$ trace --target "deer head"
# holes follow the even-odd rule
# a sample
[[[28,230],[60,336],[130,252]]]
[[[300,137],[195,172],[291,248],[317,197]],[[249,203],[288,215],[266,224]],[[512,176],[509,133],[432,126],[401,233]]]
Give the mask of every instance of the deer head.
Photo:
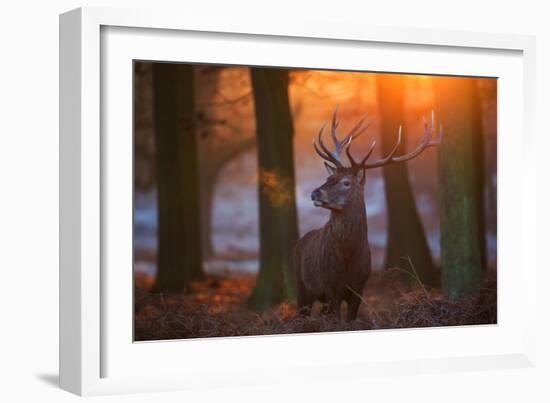
[[[432,110],[431,125],[424,120],[424,133],[417,147],[409,153],[399,156],[394,156],[401,142],[402,134],[402,126],[399,127],[396,144],[387,156],[378,160],[370,162],[368,161],[377,142],[373,141],[367,153],[360,161],[356,161],[351,154],[351,143],[368,129],[368,125],[364,125],[366,117],[359,121],[342,140],[338,140],[336,132],[339,123],[336,118],[338,108],[336,108],[332,116],[331,135],[334,146],[334,151],[330,151],[325,145],[322,138],[325,124],[321,126],[317,138],[313,140],[314,149],[323,160],[329,176],[324,184],[313,191],[311,197],[315,206],[329,209],[335,211],[342,211],[350,202],[358,197],[363,199],[365,179],[365,170],[391,164],[410,160],[421,154],[426,148],[439,144],[442,136],[442,128],[440,127],[439,134],[436,139],[432,139],[435,132],[434,125],[434,114]],[[344,166],[340,158],[344,148],[351,166]]]

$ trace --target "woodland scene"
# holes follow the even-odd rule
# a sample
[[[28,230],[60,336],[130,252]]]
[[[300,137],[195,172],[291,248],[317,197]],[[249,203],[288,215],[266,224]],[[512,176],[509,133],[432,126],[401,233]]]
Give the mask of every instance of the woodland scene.
[[[497,324],[497,78],[382,73],[134,61],[134,341],[492,324]]]

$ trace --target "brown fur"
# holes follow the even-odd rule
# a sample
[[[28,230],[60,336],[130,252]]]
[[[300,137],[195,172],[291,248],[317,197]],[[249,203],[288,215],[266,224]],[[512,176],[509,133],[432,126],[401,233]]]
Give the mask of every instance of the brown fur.
[[[366,214],[364,198],[364,170],[355,171],[350,168],[335,168],[325,184],[311,193],[314,200],[331,210],[330,220],[321,228],[311,231],[298,240],[294,249],[294,263],[298,297],[298,308],[305,313],[310,311],[314,301],[328,302],[330,311],[339,316],[342,301],[347,301],[347,320],[355,320],[361,300],[360,296],[371,272],[371,257],[368,239]],[[349,188],[342,189],[342,180],[349,181]]]

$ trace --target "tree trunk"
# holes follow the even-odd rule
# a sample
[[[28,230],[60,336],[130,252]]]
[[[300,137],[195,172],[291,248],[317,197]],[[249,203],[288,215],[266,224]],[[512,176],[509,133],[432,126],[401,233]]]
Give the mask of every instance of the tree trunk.
[[[194,133],[194,91],[193,66],[182,64],[154,63],[153,67],[154,109],[158,211],[158,232],[157,275],[153,290],[157,291],[180,292],[185,291],[191,281],[202,276],[199,192],[197,150],[196,137]]]
[[[383,171],[388,219],[388,234],[385,267],[400,267],[410,271],[409,262],[403,257],[410,257],[412,263],[422,282],[427,285],[434,286],[438,284],[438,274],[433,263],[425,232],[417,210],[414,197],[408,175],[408,167],[406,162],[382,167]],[[395,145],[399,127],[402,123],[404,118],[404,78],[396,75],[379,75],[377,79],[378,100],[382,129],[382,146],[383,154],[387,155]],[[396,155],[406,154],[407,150],[406,130],[403,130],[401,144]]]
[[[228,163],[239,156],[255,144],[255,134],[249,130],[242,130],[242,124],[232,129],[228,123],[227,109],[222,106],[231,106],[232,101],[224,98],[222,94],[227,90],[231,90],[233,84],[223,81],[222,72],[227,67],[208,65],[204,65],[195,68],[195,73],[197,132],[199,151],[201,210],[202,249],[203,259],[207,259],[213,256],[214,252],[212,233],[212,220],[215,189],[220,173]],[[250,94],[250,83],[245,81],[242,85]],[[230,135],[223,136],[223,132],[230,130]],[[242,69],[243,74],[248,74],[248,69]]]
[[[218,108],[213,108],[208,105],[214,102],[219,91],[222,68],[218,66],[203,65],[195,67],[195,97],[197,121],[197,127],[196,134],[198,143],[200,176],[199,175],[201,214],[201,236],[202,256],[205,261],[212,256],[214,252],[212,236],[212,208],[215,183],[218,173],[217,161],[218,151],[211,146],[213,140],[216,136],[216,129],[215,125],[218,120]]]
[[[485,157],[485,148],[483,132],[483,116],[481,102],[480,92],[476,79],[473,84],[472,101],[472,121],[474,133],[473,142],[475,181],[475,191],[474,195],[477,206],[476,210],[479,234],[478,239],[479,243],[481,264],[484,270],[487,266],[486,230],[487,228],[485,210],[485,196],[484,191],[486,180]]]
[[[484,179],[485,177],[485,215],[486,233],[496,234],[497,228],[497,192],[496,185],[493,180],[497,172],[497,157],[496,153],[497,147],[497,79],[478,79],[478,86],[481,104],[483,127],[483,143],[486,151],[484,156],[485,160],[484,166],[485,170]]]
[[[479,126],[476,120],[475,83],[474,79],[462,78],[442,78],[434,78],[436,98],[436,109],[444,128],[444,137],[438,148],[439,201],[441,234],[441,257],[443,290],[451,299],[459,299],[477,290],[482,274],[482,253],[480,249],[479,191],[475,144],[477,143],[476,137],[480,137]]]
[[[254,309],[263,309],[287,299],[294,299],[295,294],[292,270],[292,250],[298,234],[295,194],[294,160],[293,149],[293,125],[288,96],[288,71],[281,69],[251,68],[251,74],[254,97],[256,120],[259,193],[260,267],[255,287],[249,300],[249,306]]]
[[[214,255],[214,249],[212,235],[212,221],[213,205],[215,185],[218,172],[214,173],[208,172],[201,172],[200,196],[201,206],[201,237],[202,255],[205,260]]]
[[[201,173],[201,216],[202,244],[203,258],[211,257],[214,253],[214,249],[212,235],[212,219],[215,188],[220,173],[226,164],[253,147],[256,143],[255,137],[244,137],[227,143],[223,148],[221,147],[212,151],[208,150],[203,157],[206,160],[203,166]]]
[[[134,186],[136,191],[141,192],[148,192],[155,186],[154,157],[155,153],[153,141],[153,96],[152,73],[152,63],[148,62],[136,62],[134,64]]]

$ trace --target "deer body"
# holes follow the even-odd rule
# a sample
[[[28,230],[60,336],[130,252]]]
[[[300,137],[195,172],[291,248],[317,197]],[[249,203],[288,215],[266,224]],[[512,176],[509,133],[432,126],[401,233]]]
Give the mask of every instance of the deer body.
[[[329,303],[329,310],[339,315],[341,301],[347,301],[347,320],[355,319],[361,301],[360,296],[371,272],[371,256],[368,242],[367,225],[364,201],[362,196],[357,195],[355,208],[348,209],[344,212],[332,212],[329,220],[322,228],[311,231],[297,241],[294,251],[294,265],[296,272],[296,277],[299,308],[311,309],[312,303],[317,300]]]
[[[341,141],[336,136],[337,123],[335,110],[332,120],[331,134],[335,149],[332,153],[324,144],[322,139],[323,125],[318,134],[319,147],[314,140],[314,150],[325,160],[325,166],[330,176],[324,184],[312,192],[311,197],[315,206],[330,209],[330,219],[322,228],[308,232],[296,242],[294,250],[294,265],[299,311],[305,313],[311,310],[314,301],[328,302],[330,311],[340,317],[340,308],[343,301],[347,302],[347,321],[352,320],[356,318],[364,287],[371,272],[371,257],[368,239],[368,230],[364,197],[365,170],[409,160],[417,156],[428,147],[436,145],[441,141],[442,130],[440,128],[439,139],[432,140],[434,117],[432,112],[432,125],[425,124],[424,134],[418,146],[411,152],[398,157],[394,156],[401,141],[401,127],[399,130],[396,144],[386,157],[372,162],[367,162],[373,151],[375,142],[371,146],[365,157],[359,162],[355,161],[350,151],[352,141],[366,130],[361,119]],[[340,155],[344,147],[351,166],[346,168],[340,159]]]

